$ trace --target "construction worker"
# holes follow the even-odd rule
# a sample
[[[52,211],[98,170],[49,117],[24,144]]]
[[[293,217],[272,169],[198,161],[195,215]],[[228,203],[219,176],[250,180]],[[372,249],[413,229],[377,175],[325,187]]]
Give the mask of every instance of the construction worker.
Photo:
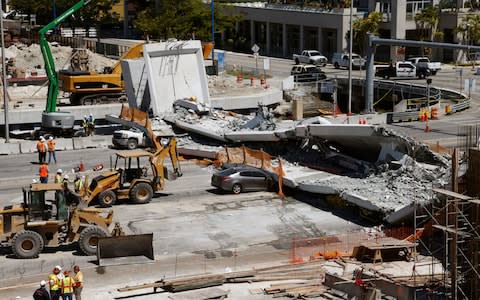
[[[61,275],[61,267],[57,265],[53,270],[53,273],[49,275],[49,279],[50,295],[52,300],[59,300],[61,295],[61,293],[60,280],[64,278]]]
[[[50,164],[52,156],[55,163],[57,163],[56,158],[55,146],[56,146],[53,136],[50,136],[48,142],[47,142],[48,158],[48,163]]]
[[[95,119],[93,115],[91,113],[88,118],[88,125],[90,130],[89,131],[90,135],[94,135],[95,131]]]
[[[82,122],[82,126],[84,131],[84,135],[87,136],[91,135],[90,134],[89,130],[90,130],[88,122],[88,118],[85,114]]]
[[[83,186],[84,184],[82,179],[78,173],[74,181],[74,189],[75,193],[81,193],[82,189],[83,191]]]
[[[70,277],[69,271],[65,271],[64,273],[64,277],[60,282],[61,288],[62,294],[61,292],[62,298],[64,300],[73,300],[73,288],[75,283],[73,278]]]
[[[39,168],[39,172],[40,182],[43,183],[48,183],[48,166],[46,162],[44,162],[46,161],[42,162]]]
[[[74,291],[75,299],[77,300],[81,300],[81,293],[83,289],[83,274],[80,270],[80,267],[77,265],[75,265],[74,268],[75,275],[73,279],[74,279],[75,282],[74,287]]]
[[[63,180],[64,190],[65,199],[66,199],[68,205],[74,204],[77,205],[79,204],[81,200],[81,196],[77,193],[73,192],[69,187],[68,185],[69,183],[69,179],[68,175],[65,175]]]
[[[62,169],[58,169],[55,176],[54,183],[62,183],[64,178],[63,175],[63,171]]]
[[[42,162],[46,162],[46,152],[47,150],[44,137],[42,136],[41,136],[36,146],[37,147],[39,163],[40,165]]]
[[[45,286],[46,286],[46,281],[44,280],[43,279],[40,283],[40,287],[37,289],[35,291],[33,295],[34,300],[51,300],[50,295]]]

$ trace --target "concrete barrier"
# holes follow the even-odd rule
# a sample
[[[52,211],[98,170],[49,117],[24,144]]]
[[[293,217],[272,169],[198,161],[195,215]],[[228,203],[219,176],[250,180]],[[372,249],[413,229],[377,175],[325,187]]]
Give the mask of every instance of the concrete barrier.
[[[56,150],[60,150],[58,151],[65,150],[73,150],[74,148],[73,143],[73,139],[71,138],[57,138],[59,139],[55,139],[56,145]]]
[[[23,154],[28,153],[34,153],[37,151],[36,147],[37,141],[24,140],[19,143],[19,148],[20,148],[19,152]]]
[[[73,148],[74,150],[90,148],[107,147],[112,144],[111,143],[111,138],[110,136],[104,137],[106,136],[90,136],[88,137],[72,138],[73,144]]]
[[[0,144],[0,155],[17,154],[21,153],[20,152],[20,147],[18,143],[2,143],[4,144]]]

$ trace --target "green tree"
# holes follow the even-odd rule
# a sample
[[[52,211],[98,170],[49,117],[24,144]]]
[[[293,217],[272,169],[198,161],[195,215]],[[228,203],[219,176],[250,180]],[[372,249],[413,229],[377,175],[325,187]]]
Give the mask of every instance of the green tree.
[[[137,15],[134,21],[134,26],[139,30],[152,37],[166,40],[170,38],[183,39],[189,39],[193,38],[207,41],[211,40],[211,13],[210,6],[205,4],[200,0],[180,0],[176,1],[166,0],[160,0],[160,8],[156,11],[154,5],[151,5]],[[223,13],[221,4],[215,4],[215,32],[233,32],[235,22],[239,20],[239,16],[231,16]]]
[[[98,23],[111,22],[114,18],[110,12],[113,5],[119,2],[119,0],[95,0],[83,7],[75,16],[68,19],[67,22],[71,23],[74,26],[81,26],[88,27],[97,25]],[[37,14],[37,24],[46,24],[53,20],[53,2],[50,0],[9,0],[9,6],[23,14]],[[57,16],[78,2],[78,0],[56,0],[56,8]]]
[[[476,14],[473,14],[465,16],[460,23],[455,29],[456,33],[461,35],[462,43],[464,44],[475,45],[480,43],[480,15]]]
[[[425,40],[434,41],[435,37],[441,36],[441,32],[438,32],[439,14],[439,8],[430,6],[424,9],[419,13],[415,14],[415,22],[417,27],[420,31],[420,40]]]
[[[354,20],[352,27],[353,27],[353,43],[355,48],[358,49],[361,55],[365,55],[367,43],[367,39],[369,34],[373,34],[378,35],[379,24],[381,20],[382,16],[380,12],[371,12],[367,17],[359,19]],[[348,41],[350,33],[347,33],[346,38]]]
[[[472,45],[478,45],[480,42],[480,15],[476,14],[471,14],[464,17],[459,24],[455,29],[455,33],[460,35],[463,44]],[[467,53],[467,57],[468,55],[470,53]]]

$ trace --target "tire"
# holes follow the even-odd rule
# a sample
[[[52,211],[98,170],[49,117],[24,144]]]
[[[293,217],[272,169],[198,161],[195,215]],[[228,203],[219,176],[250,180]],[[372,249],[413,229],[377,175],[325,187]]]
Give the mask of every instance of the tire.
[[[295,61],[296,64],[298,65],[300,63],[298,58],[296,58]]]
[[[334,65],[335,69],[339,69],[340,67],[337,61],[336,63],[335,61]]]
[[[232,188],[232,192],[235,194],[240,194],[242,191],[242,186],[239,184],[237,183],[233,185]]]
[[[36,232],[28,230],[23,230],[17,233],[16,233],[12,240],[12,251],[17,258],[29,259],[38,257],[39,253],[43,250],[44,246],[44,242],[42,236]]]
[[[141,182],[137,184],[130,190],[129,194],[130,198],[130,199],[133,203],[138,204],[145,204],[150,202],[153,196],[153,189],[150,184],[143,182]]]
[[[95,226],[89,226],[85,228],[81,231],[78,243],[80,249],[85,255],[89,256],[96,255],[97,251],[98,239],[100,237],[105,237],[109,235],[105,230],[100,227],[93,225]]]
[[[133,150],[137,148],[138,144],[137,140],[133,138],[129,138],[127,143],[127,147],[129,150]]]
[[[436,69],[435,71],[431,71],[431,75],[433,76],[437,74],[437,73]]]
[[[109,207],[115,204],[115,203],[117,199],[116,195],[114,191],[110,189],[109,189],[101,192],[98,196],[98,202],[101,207]]]

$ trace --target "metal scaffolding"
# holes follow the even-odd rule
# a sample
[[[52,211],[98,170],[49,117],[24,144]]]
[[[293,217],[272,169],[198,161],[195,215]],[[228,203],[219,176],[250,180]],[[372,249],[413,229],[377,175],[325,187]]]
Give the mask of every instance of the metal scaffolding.
[[[434,278],[432,273],[431,284],[437,288],[444,287],[438,290],[432,289],[432,294],[445,296],[445,299],[468,299],[473,300],[480,299],[480,236],[479,232],[480,220],[480,200],[475,198],[443,189],[432,189],[436,197],[428,206],[422,206],[421,210],[426,214],[416,216],[415,218],[427,220],[427,222],[415,221],[416,226],[421,225],[425,238],[422,242],[425,248],[430,250],[431,255],[442,258],[445,271],[441,280],[443,284],[437,284],[440,278]],[[421,229],[415,228],[416,232]]]

